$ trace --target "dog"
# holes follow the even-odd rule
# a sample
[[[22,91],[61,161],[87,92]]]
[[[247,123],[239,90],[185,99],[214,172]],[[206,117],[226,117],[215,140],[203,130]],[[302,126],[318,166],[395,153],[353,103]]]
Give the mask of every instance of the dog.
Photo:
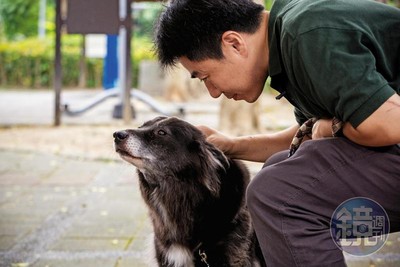
[[[228,158],[218,149],[207,141],[202,132],[189,123],[174,117],[159,117],[144,123],[139,129],[118,131],[113,134],[116,151],[122,159],[136,166],[138,173],[140,189],[143,198],[148,207],[154,231],[154,245],[155,259],[159,266],[174,267],[212,267],[233,266],[237,267],[252,266],[266,266],[263,262],[262,257],[252,225],[250,216],[245,204],[244,194],[250,178],[249,172],[242,162]]]

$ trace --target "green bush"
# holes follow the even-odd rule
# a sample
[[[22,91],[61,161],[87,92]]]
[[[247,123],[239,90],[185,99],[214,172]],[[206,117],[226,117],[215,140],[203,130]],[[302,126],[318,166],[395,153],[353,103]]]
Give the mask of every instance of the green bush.
[[[54,45],[53,40],[28,39],[21,41],[0,43],[0,87],[49,88],[53,86],[54,66]],[[79,82],[80,68],[80,47],[81,37],[77,35],[64,36],[62,40],[62,65],[63,87],[77,87]],[[147,40],[139,38],[132,43],[132,86],[137,87],[137,75],[139,62],[144,59],[154,59],[154,55],[151,49],[151,42]],[[103,60],[94,58],[86,58],[86,87],[91,88],[97,88],[102,86],[103,68]]]
[[[152,42],[146,38],[142,38],[136,37],[133,42],[131,46],[132,50],[132,87],[137,87],[138,83],[138,79],[139,65],[142,60],[156,60],[156,57],[152,49]]]
[[[3,34],[10,40],[15,40],[31,36],[35,36],[37,33],[37,27],[39,8],[39,0],[0,0],[0,18]]]

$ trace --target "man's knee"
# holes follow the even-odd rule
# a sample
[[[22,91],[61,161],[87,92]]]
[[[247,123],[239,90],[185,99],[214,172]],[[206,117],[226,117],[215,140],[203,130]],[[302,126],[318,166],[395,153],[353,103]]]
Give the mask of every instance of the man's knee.
[[[251,213],[256,213],[260,211],[261,207],[263,212],[267,212],[272,209],[277,209],[279,200],[278,199],[279,195],[278,191],[276,191],[279,186],[279,181],[273,175],[273,170],[269,167],[265,167],[253,178],[247,188],[246,197],[247,205]]]
[[[246,198],[248,207],[253,210],[254,205],[258,205],[263,202],[268,203],[272,203],[272,201],[269,201],[268,198],[275,195],[277,191],[269,190],[277,186],[277,182],[275,180],[274,168],[271,168],[271,165],[281,162],[287,159],[288,151],[283,151],[275,154],[268,159],[265,163],[262,169],[251,181],[247,189]]]

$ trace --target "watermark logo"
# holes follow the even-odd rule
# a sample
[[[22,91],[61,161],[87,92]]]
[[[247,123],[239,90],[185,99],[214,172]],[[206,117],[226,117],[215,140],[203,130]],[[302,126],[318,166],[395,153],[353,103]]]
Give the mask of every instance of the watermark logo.
[[[347,200],[338,206],[334,212],[331,219],[331,234],[334,241],[340,249],[349,254],[356,256],[365,256],[376,252],[386,243],[390,229],[390,224],[388,216],[386,212],[380,204],[369,198],[358,197]]]

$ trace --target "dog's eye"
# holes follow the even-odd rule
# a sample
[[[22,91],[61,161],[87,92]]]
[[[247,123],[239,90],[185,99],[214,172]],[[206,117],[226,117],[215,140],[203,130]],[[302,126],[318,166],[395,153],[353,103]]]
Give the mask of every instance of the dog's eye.
[[[157,134],[158,132],[158,135],[166,135],[167,133],[163,130],[158,130]]]

